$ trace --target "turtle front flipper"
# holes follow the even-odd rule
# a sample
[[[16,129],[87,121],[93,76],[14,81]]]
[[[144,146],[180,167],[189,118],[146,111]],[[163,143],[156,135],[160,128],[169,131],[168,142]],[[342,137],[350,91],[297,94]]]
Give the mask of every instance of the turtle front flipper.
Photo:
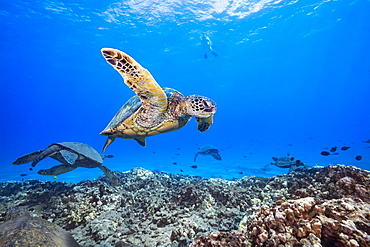
[[[213,123],[213,115],[207,118],[204,118],[196,117],[196,121],[198,124],[198,129],[200,132],[204,132],[204,131],[208,130]]]
[[[211,153],[212,157],[217,160],[221,160],[222,159],[219,153],[218,152],[215,152]]]
[[[52,167],[48,169],[42,169],[38,171],[38,174],[43,175],[57,175],[61,174],[66,173],[73,170],[77,168],[78,167],[66,164],[63,164],[59,165]]]
[[[194,158],[194,162],[196,162],[196,160],[199,154],[199,152],[197,153],[196,154]]]
[[[160,114],[162,114],[166,111],[168,102],[166,94],[150,73],[131,57],[127,54],[116,49],[108,48],[103,48],[101,51],[103,56],[111,66],[118,71],[123,78],[126,85],[135,92],[142,102],[143,108],[140,114],[140,118],[142,118],[144,126],[158,124],[156,120]],[[136,120],[140,122],[140,119]],[[152,124],[151,121],[155,121]]]
[[[14,165],[20,165],[25,164],[32,161],[44,151],[45,150],[41,150],[39,151],[38,151],[31,153],[25,155],[20,157],[13,162],[11,163]]]
[[[273,165],[273,163],[268,163],[270,164],[266,164],[263,168],[260,169],[266,171],[268,166]]]
[[[110,169],[103,165],[99,166],[99,167],[104,173],[106,175],[110,182],[116,184],[120,183],[120,180]]]
[[[39,161],[40,162],[43,159],[53,155],[63,149],[58,145],[53,144],[39,154],[33,161],[31,165],[33,167],[35,167]]]

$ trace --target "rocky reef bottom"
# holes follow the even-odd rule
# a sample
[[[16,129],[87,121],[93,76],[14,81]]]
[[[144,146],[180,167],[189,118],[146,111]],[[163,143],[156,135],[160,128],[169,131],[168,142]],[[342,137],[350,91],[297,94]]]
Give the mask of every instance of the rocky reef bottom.
[[[21,205],[33,215],[47,220],[67,230],[81,246],[113,246],[117,247],[128,246],[283,246],[370,246],[370,172],[354,167],[337,165],[323,168],[300,168],[286,175],[281,175],[270,178],[248,177],[232,181],[154,172],[140,168],[136,168],[124,173],[114,172],[121,180],[121,184],[113,185],[103,176],[93,181],[83,181],[76,184],[31,180],[20,182],[0,182],[0,222],[4,222],[7,209]]]

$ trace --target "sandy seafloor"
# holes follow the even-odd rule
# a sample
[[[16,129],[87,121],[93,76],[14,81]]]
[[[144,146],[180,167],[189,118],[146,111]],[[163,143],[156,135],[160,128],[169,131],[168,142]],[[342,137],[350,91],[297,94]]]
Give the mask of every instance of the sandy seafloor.
[[[0,182],[0,222],[5,220],[6,210],[12,207],[22,206],[30,212],[32,216],[42,218],[60,226],[69,232],[81,246],[370,246],[370,172],[353,166],[337,165],[320,168],[300,168],[293,172],[268,178],[253,176],[247,176],[231,180],[216,178],[207,179],[202,177],[151,171],[141,168],[135,168],[125,172],[115,172],[121,179],[121,184],[113,185],[103,176],[91,181],[87,180],[77,183],[33,180]]]

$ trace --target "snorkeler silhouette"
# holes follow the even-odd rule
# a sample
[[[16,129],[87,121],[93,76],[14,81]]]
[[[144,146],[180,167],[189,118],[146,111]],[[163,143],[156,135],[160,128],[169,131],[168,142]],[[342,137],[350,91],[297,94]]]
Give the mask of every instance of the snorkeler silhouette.
[[[204,58],[207,59],[208,57],[207,53],[208,54],[210,53],[215,57],[219,56],[218,55],[217,53],[213,51],[212,44],[212,43],[209,37],[205,35],[202,35],[201,38],[201,42],[204,52]]]

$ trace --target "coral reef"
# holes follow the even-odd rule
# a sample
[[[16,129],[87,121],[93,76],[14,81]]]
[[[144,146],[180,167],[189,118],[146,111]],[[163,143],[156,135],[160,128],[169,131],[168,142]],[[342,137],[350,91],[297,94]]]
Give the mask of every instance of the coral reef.
[[[289,200],[279,205],[272,208],[265,206],[261,207],[260,211],[248,226],[250,239],[258,246],[277,246],[281,245],[296,246],[370,246],[370,217],[370,204],[361,201],[361,199],[344,198],[340,199],[332,199],[322,203],[312,197],[307,197],[295,200]]]
[[[278,200],[273,207],[265,206],[248,210],[240,225],[240,229],[247,230],[251,243],[256,246],[277,246],[281,245],[296,246],[370,246],[370,202],[369,198],[370,178],[369,172],[357,168],[337,165],[324,168],[311,176],[303,176],[299,173],[285,177],[289,188],[284,200]],[[297,177],[301,180],[292,179]]]
[[[188,246],[191,247],[196,247],[200,246],[209,247],[215,247],[219,246],[228,247],[234,247],[236,246],[241,247],[245,247],[249,244],[245,235],[246,234],[241,231],[225,232],[221,232],[217,231],[213,233],[212,233],[208,236],[203,236],[195,238],[193,242]]]
[[[93,181],[84,181],[77,184],[31,180],[20,182],[0,183],[0,222],[4,220],[4,213],[9,207],[22,206],[35,216],[43,218],[68,230],[81,246],[190,246],[253,246],[329,246],[364,246],[369,245],[369,196],[370,180],[369,172],[354,167],[340,166],[331,166],[322,169],[314,168],[299,168],[286,175],[281,175],[271,178],[247,177],[232,181],[153,172],[140,168],[136,168],[124,173],[114,172],[123,183],[112,186],[104,175]]]

